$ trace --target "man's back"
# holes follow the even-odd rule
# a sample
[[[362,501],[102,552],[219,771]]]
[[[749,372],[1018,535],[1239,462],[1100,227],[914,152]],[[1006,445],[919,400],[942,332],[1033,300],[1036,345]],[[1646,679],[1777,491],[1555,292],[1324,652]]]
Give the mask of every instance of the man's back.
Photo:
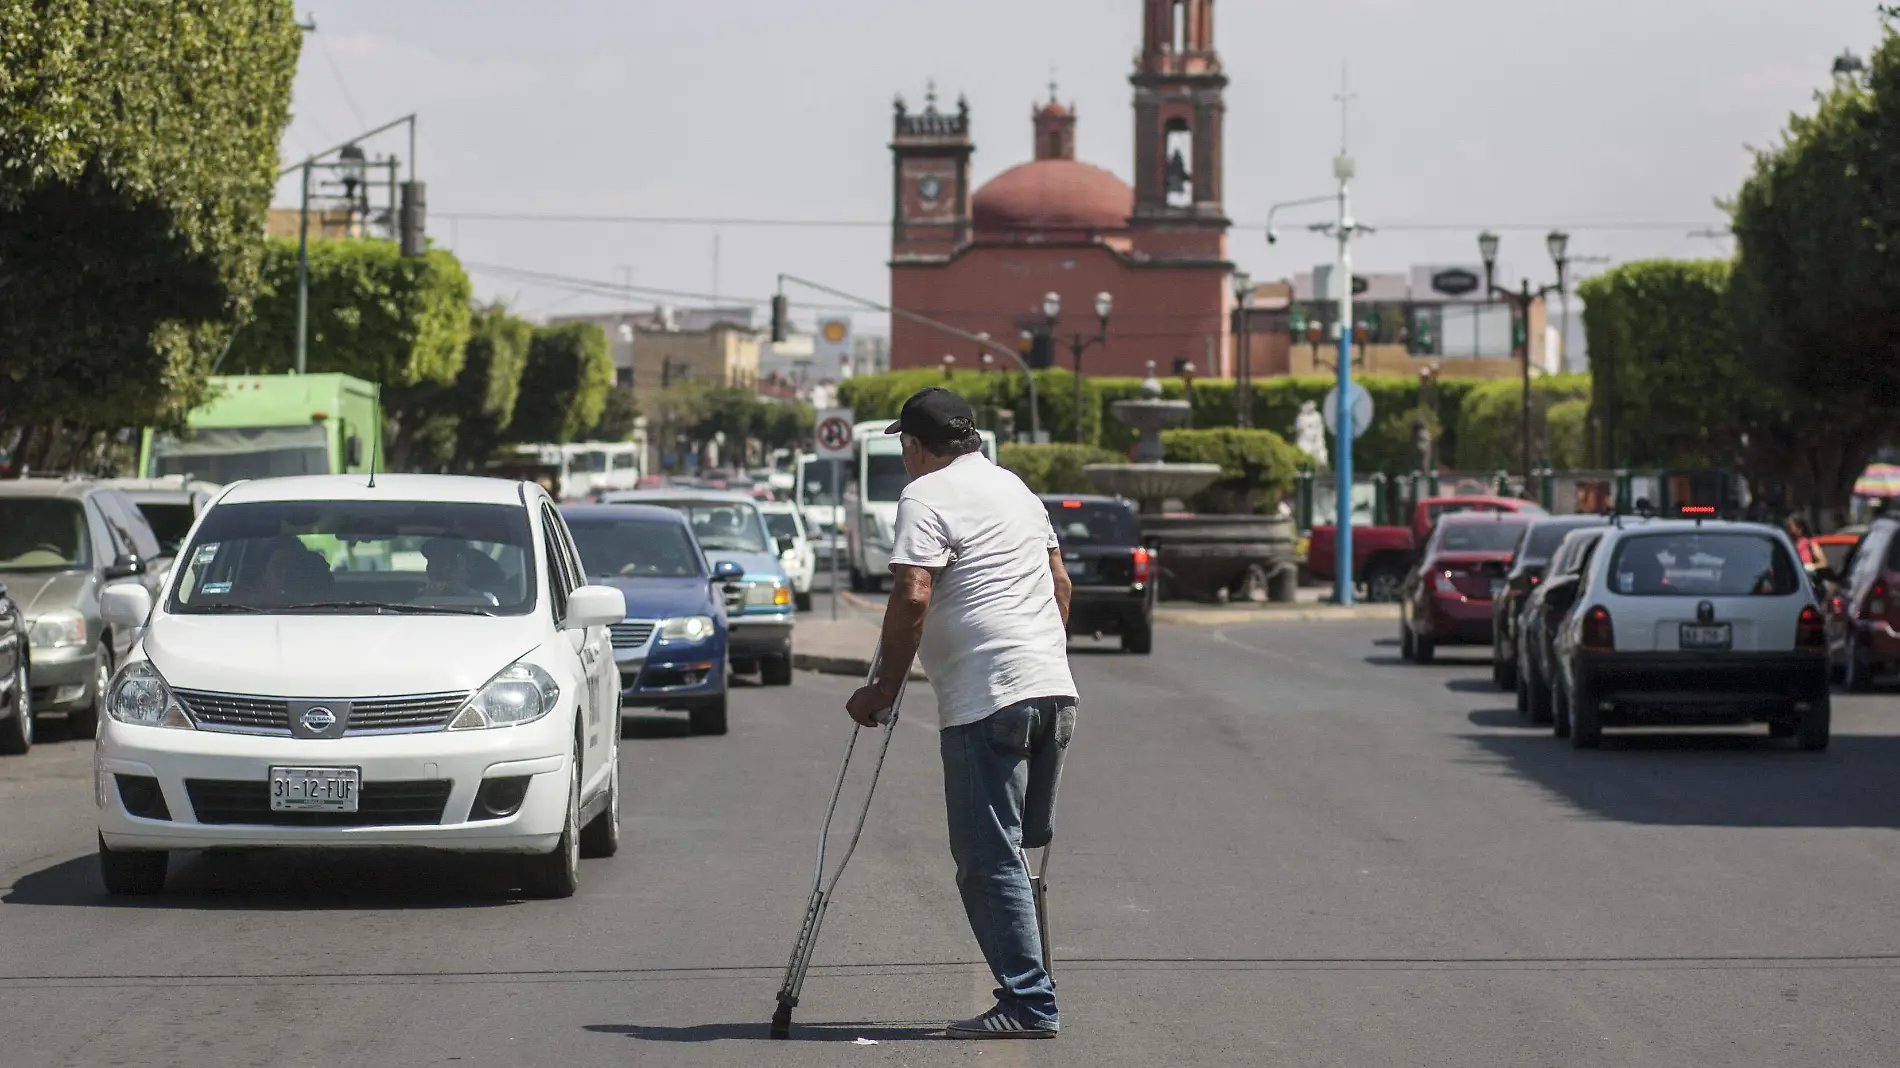
[[[1000,708],[1028,698],[1076,693],[1068,668],[1065,630],[1056,600],[1048,553],[1058,546],[1041,501],[1013,474],[974,452],[913,481],[903,493],[898,509],[897,544],[891,562],[936,569],[919,655],[937,694],[942,724],[946,728],[983,719]]]

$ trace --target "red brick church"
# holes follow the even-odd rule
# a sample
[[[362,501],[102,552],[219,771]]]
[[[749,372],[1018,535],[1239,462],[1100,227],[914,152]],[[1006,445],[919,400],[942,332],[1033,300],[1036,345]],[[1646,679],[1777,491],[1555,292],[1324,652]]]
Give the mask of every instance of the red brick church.
[[[1035,156],[972,191],[970,166],[974,145],[967,102],[951,113],[939,112],[933,90],[920,114],[897,100],[892,143],[894,194],[891,300],[893,306],[1014,346],[1024,334],[1047,334],[1041,305],[1046,292],[1060,295],[1062,311],[1052,351],[1058,366],[1071,367],[1070,338],[1096,334],[1095,297],[1105,291],[1114,297],[1107,345],[1090,348],[1083,361],[1085,374],[1139,375],[1151,359],[1164,375],[1190,360],[1204,376],[1229,374],[1232,297],[1222,192],[1223,96],[1227,80],[1214,46],[1213,0],[1144,0],[1144,45],[1133,74],[1135,184],[1075,157],[1077,114],[1054,97],[1032,110]],[[970,345],[921,324],[893,316],[892,367],[937,366],[948,353],[966,370],[978,358]]]

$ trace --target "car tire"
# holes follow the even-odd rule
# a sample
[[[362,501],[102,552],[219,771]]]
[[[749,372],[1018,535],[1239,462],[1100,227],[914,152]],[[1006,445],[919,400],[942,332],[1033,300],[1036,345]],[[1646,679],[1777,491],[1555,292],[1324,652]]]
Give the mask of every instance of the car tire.
[[[562,831],[556,847],[547,854],[531,855],[520,858],[519,875],[522,890],[531,897],[555,899],[571,897],[578,891],[580,846],[578,838],[580,770],[581,750],[577,744],[570,763],[567,810]]]
[[[613,762],[605,807],[581,831],[579,843],[581,858],[605,858],[614,856],[618,850],[620,839],[620,768],[616,750],[610,749],[609,757]]]
[[[689,730],[696,735],[725,735],[728,731],[728,721],[727,714],[728,698],[724,693],[719,696],[689,710]]]
[[[13,688],[12,712],[8,718],[0,721],[0,755],[24,755],[31,749],[34,733],[34,722],[28,672],[24,658],[20,658],[16,666]]]
[[[1528,681],[1525,688],[1526,704],[1524,711],[1530,723],[1534,725],[1549,725],[1553,723],[1554,707],[1558,696],[1555,692],[1555,687],[1549,683],[1532,667],[1525,672]]]
[[[1384,565],[1375,565],[1367,574],[1363,581],[1366,592],[1367,603],[1393,603],[1399,600],[1400,592],[1406,576],[1403,571]]]
[[[1863,653],[1858,638],[1850,633],[1847,645],[1844,668],[1843,686],[1849,693],[1869,693],[1873,687],[1873,665]]]
[[[113,666],[108,637],[102,637],[100,653],[95,667],[94,696],[90,707],[67,713],[67,737],[71,740],[88,740],[96,737],[101,716],[104,712]]]
[[[1506,659],[1501,656],[1502,647],[1494,642],[1493,657],[1493,680],[1499,691],[1510,691],[1516,688],[1517,664],[1516,659]]]
[[[1775,739],[1785,739],[1792,738],[1797,734],[1798,716],[1789,718],[1773,720],[1768,723],[1769,737]]]
[[[867,584],[866,579],[862,572],[854,564],[849,571],[849,587],[852,592],[857,593],[867,592]]]
[[[795,610],[799,612],[808,612],[812,610],[813,604],[813,596],[810,591],[794,593]]]
[[[1415,635],[1414,642],[1414,662],[1421,665],[1430,665],[1435,658],[1436,644],[1434,640]]]
[[[768,686],[790,686],[793,679],[793,669],[791,655],[787,653],[764,656],[760,662],[761,684]]]
[[[98,835],[98,861],[103,884],[108,894],[114,896],[153,896],[163,891],[167,876],[169,853],[164,851],[125,851],[109,849]]]
[[[1580,683],[1574,683],[1566,696],[1566,710],[1569,721],[1569,739],[1573,749],[1595,749],[1600,747],[1602,738],[1601,715],[1590,692]]]
[[[1153,630],[1151,621],[1143,621],[1124,628],[1120,638],[1121,649],[1127,653],[1137,655],[1148,655],[1152,653],[1153,639]]]
[[[1808,711],[1802,714],[1795,723],[1793,732],[1797,748],[1806,751],[1822,751],[1828,747],[1831,729],[1831,699],[1824,694],[1818,701],[1812,703]]]
[[[1403,660],[1410,662],[1414,661],[1416,656],[1415,641],[1415,635],[1402,613],[1401,619],[1400,654]]]

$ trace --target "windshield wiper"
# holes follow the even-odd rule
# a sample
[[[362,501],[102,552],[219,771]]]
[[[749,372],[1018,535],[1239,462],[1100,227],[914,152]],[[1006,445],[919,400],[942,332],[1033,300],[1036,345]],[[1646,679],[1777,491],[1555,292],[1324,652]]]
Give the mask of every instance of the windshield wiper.
[[[184,611],[188,614],[263,613],[269,610],[253,605],[238,603],[218,603],[202,605],[186,605]]]
[[[484,608],[469,606],[432,606],[372,601],[353,600],[303,603],[285,606],[282,610],[288,612],[342,610],[372,610],[385,611],[401,614],[453,614],[493,616],[494,612]]]

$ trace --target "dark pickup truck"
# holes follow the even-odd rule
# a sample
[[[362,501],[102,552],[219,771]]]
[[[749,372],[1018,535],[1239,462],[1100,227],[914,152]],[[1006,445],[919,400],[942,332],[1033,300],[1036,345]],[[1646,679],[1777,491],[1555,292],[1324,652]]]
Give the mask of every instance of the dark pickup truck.
[[[1059,541],[1064,563],[1073,584],[1068,632],[1073,635],[1119,634],[1122,648],[1128,653],[1147,654],[1152,650],[1153,616],[1156,594],[1154,552],[1141,544],[1137,517],[1130,502],[1109,496],[1042,496]]]
[[[1546,514],[1543,508],[1530,501],[1514,498],[1475,495],[1425,498],[1415,504],[1411,526],[1354,526],[1353,531],[1353,574],[1356,586],[1364,590],[1367,602],[1396,602],[1406,577],[1438,518],[1447,513],[1474,511],[1516,512],[1539,516]],[[1336,530],[1334,526],[1315,526],[1311,532],[1307,559],[1308,573],[1315,579],[1328,582],[1335,578]]]

